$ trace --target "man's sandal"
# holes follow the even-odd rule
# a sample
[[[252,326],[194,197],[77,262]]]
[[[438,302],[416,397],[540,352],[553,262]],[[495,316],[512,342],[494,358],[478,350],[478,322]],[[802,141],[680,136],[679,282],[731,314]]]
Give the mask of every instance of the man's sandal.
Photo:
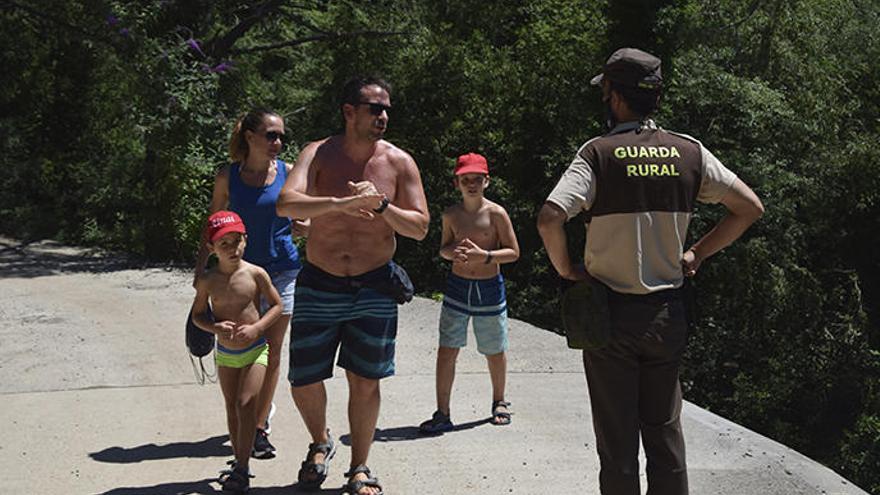
[[[380,490],[372,495],[383,495],[384,493],[383,489],[377,478],[371,476],[370,469],[365,465],[359,465],[352,468],[343,475],[348,478],[348,482],[343,487],[342,494],[360,495],[360,491],[365,488],[374,488]],[[353,479],[354,476],[362,473],[367,476],[367,480],[357,480]]]
[[[492,423],[498,426],[510,425],[511,421],[511,413],[509,412],[510,402],[503,400],[497,400],[492,402]],[[501,407],[505,408],[505,411],[499,411]]]
[[[298,482],[301,487],[309,489],[315,489],[320,488],[321,484],[325,481],[329,472],[329,464],[336,451],[336,446],[328,429],[327,432],[328,439],[326,443],[310,443],[306,458],[302,463],[298,475]],[[321,464],[314,463],[314,458],[317,453],[323,454],[324,458]]]

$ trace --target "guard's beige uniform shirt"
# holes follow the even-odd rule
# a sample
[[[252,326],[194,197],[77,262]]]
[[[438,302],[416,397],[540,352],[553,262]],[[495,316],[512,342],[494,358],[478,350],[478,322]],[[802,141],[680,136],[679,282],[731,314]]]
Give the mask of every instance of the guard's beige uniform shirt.
[[[584,144],[547,199],[565,211],[569,219],[584,210],[590,210],[592,217],[585,247],[584,259],[587,271],[615,291],[630,294],[643,294],[680,287],[683,281],[681,260],[688,227],[696,201],[704,203],[717,203],[722,199],[737,177],[697,140],[689,136],[662,130],[650,120],[620,124],[607,134],[593,139]]]

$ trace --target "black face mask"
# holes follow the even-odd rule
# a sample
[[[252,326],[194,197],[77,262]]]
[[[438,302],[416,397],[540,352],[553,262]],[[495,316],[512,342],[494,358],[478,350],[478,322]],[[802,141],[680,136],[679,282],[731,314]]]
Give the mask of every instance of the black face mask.
[[[606,125],[609,131],[613,129],[617,124],[617,120],[611,108],[611,100],[610,96],[602,99],[604,113]]]

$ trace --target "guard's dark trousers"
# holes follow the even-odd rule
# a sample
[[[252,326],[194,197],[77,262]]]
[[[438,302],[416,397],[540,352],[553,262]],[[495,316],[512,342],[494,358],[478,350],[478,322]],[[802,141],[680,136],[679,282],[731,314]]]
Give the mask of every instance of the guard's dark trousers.
[[[602,349],[584,351],[584,358],[600,464],[600,490],[603,495],[640,495],[638,454],[640,433],[647,460],[648,495],[683,495],[688,493],[685,447],[680,421],[682,399],[679,381],[679,368],[687,337],[687,324],[684,307],[678,291],[666,291],[646,296],[611,294],[609,300],[612,334],[609,344]]]

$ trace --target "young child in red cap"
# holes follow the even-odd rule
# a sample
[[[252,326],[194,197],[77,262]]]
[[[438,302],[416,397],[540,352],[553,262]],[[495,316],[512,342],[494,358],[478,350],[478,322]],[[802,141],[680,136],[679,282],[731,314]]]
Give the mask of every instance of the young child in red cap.
[[[437,409],[431,418],[420,425],[420,432],[428,434],[442,433],[454,428],[450,417],[450,400],[455,371],[455,363],[460,348],[466,346],[468,321],[472,320],[478,352],[486,356],[491,380],[493,397],[491,409],[492,424],[507,425],[511,420],[509,404],[505,399],[506,369],[506,351],[508,347],[508,325],[504,281],[500,271],[500,264],[515,262],[519,256],[519,247],[509,216],[503,207],[485,198],[484,193],[489,183],[489,172],[486,159],[479,154],[469,153],[459,157],[456,162],[454,184],[462,195],[462,202],[446,209],[442,216],[442,236],[440,254],[443,258],[452,262],[452,271],[448,277],[439,324],[439,342],[436,383]]]
[[[215,355],[219,378],[225,401],[229,434],[235,457],[230,470],[224,471],[219,480],[224,489],[237,493],[248,491],[250,474],[248,465],[257,425],[257,398],[262,386],[268,360],[268,345],[263,333],[282,313],[281,299],[265,270],[242,259],[246,243],[246,229],[237,213],[220,210],[209,217],[206,229],[207,247],[218,259],[218,264],[198,277],[196,284],[196,294],[192,309],[192,320],[200,329],[216,334],[218,342]],[[257,302],[263,297],[268,303],[269,309],[261,315]],[[209,299],[213,320],[208,314]]]

